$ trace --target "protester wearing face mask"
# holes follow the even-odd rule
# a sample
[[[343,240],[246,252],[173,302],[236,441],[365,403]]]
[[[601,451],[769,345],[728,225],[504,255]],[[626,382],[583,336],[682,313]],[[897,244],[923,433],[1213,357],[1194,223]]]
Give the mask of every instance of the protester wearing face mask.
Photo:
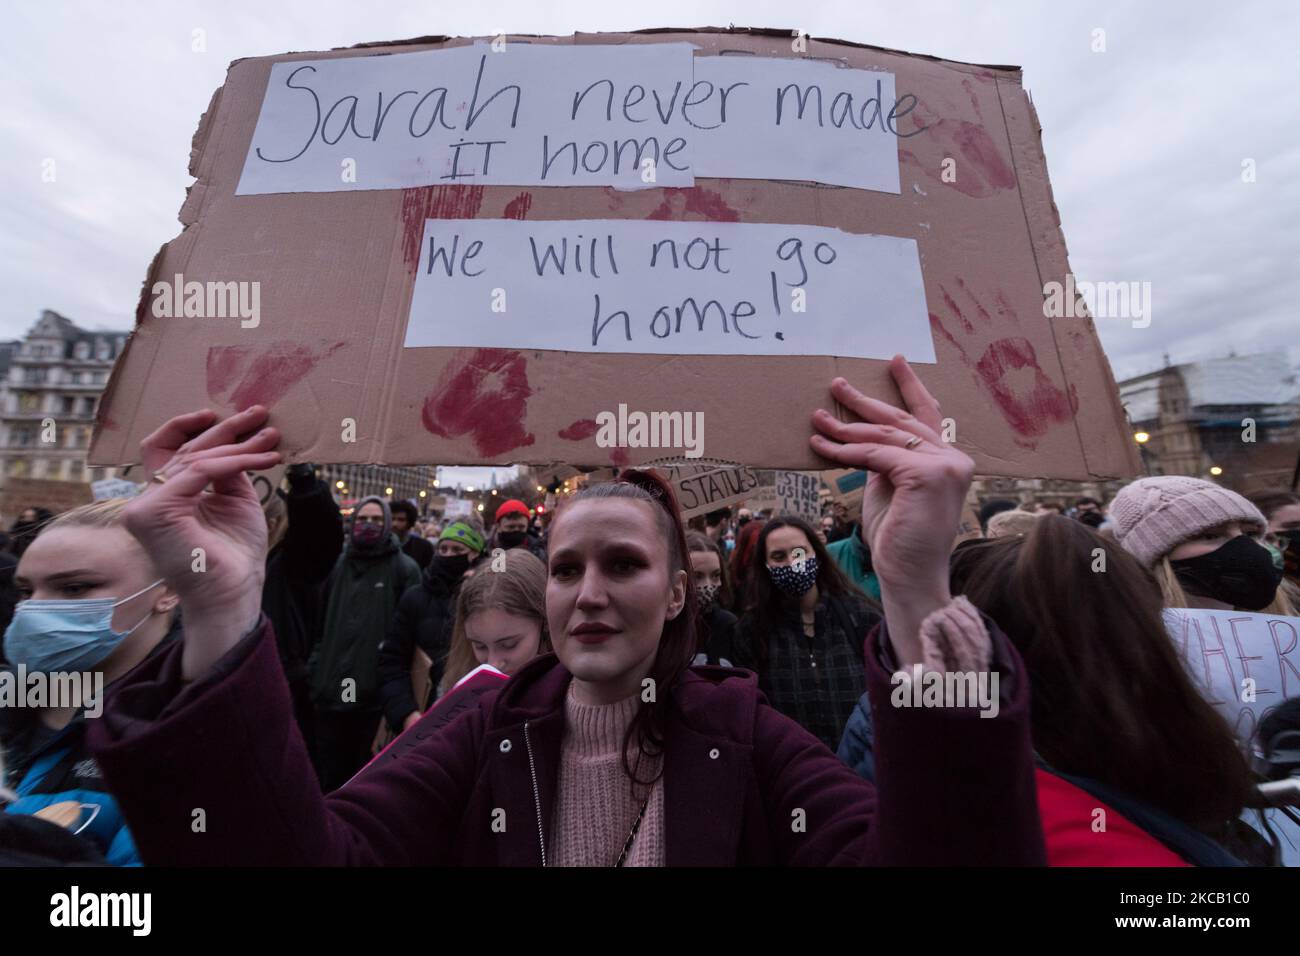
[[[457,596],[451,646],[437,689],[439,698],[476,667],[487,664],[507,675],[514,675],[536,656],[551,652],[545,609],[546,567],[523,548],[505,552],[498,567],[490,567],[465,581]]]
[[[104,693],[136,665],[180,638],[179,598],[164,582],[159,569],[123,525],[124,499],[112,499],[77,508],[50,521],[24,551],[15,580],[21,599],[3,639],[10,675],[99,674]],[[85,742],[86,718],[99,718],[104,702],[103,696],[87,701],[41,701],[48,706],[0,706],[0,744],[7,756],[5,784],[18,797],[4,808],[6,813],[35,814],[54,819],[93,843],[110,865],[139,865],[140,859],[122,814]],[[95,688],[93,675],[82,691],[89,697]]]
[[[162,864],[395,865],[1040,865],[1046,858],[1036,809],[1022,662],[1003,634],[948,591],[947,559],[975,465],[940,436],[942,410],[900,356],[890,366],[908,411],[866,396],[836,378],[826,397],[861,420],[842,422],[820,408],[812,417],[811,451],[844,467],[869,468],[883,477],[864,498],[864,527],[870,538],[889,622],[865,636],[867,677],[875,712],[880,787],[862,781],[811,735],[768,705],[747,671],[688,667],[696,649],[694,594],[678,507],[670,485],[655,474],[625,469],[617,480],[586,487],[563,503],[551,525],[546,611],[555,653],[538,658],[411,750],[326,797],[305,778],[306,756],[275,668],[274,641],[256,605],[265,530],[243,469],[273,466],[279,437],[261,408],[239,443],[214,445],[205,432],[190,435],[160,484],[128,510],[128,524],[179,587],[188,623],[184,647],[137,671],[90,731],[93,749],[133,820],[145,860]],[[896,669],[934,676],[959,667],[1003,674],[995,718],[953,701],[927,710],[884,706]],[[215,498],[236,519],[251,510],[257,520],[210,524],[191,518]],[[203,576],[187,572],[195,546],[226,555]],[[207,809],[207,832],[179,825],[196,805]]]
[[[726,564],[720,547],[705,535],[697,532],[690,532],[685,536],[691,567],[692,582],[696,592],[698,608],[699,651],[692,662],[696,665],[717,665],[730,667],[735,654],[734,645],[737,618],[729,609],[732,599]]]
[[[538,540],[529,534],[530,513],[528,507],[522,500],[510,499],[498,506],[494,519],[495,525],[494,532],[486,548],[486,553],[490,554],[497,549],[509,550],[516,548],[525,548],[545,564],[546,558],[546,550]]]
[[[1201,695],[1163,624],[1161,591],[1152,576],[1127,551],[1072,519],[1045,514],[1023,534],[980,541],[953,553],[951,586],[1001,625],[1022,654],[1033,689],[1031,729],[1040,765],[1035,774],[1050,866],[1231,866],[1268,857],[1260,839],[1237,820],[1252,789],[1248,768],[1225,721]],[[870,702],[864,698],[848,723],[838,755],[867,778],[872,776]],[[1063,570],[1084,569],[1061,588]],[[1105,574],[1092,571],[1099,555],[1105,557]]]
[[[1266,544],[1270,544],[1281,556],[1283,572],[1282,592],[1292,607],[1300,610],[1300,495],[1290,492],[1260,492],[1247,497],[1264,514],[1268,521]]]
[[[837,747],[846,722],[865,686],[863,638],[880,620],[879,608],[847,579],[810,525],[800,518],[784,515],[765,523],[756,543],[756,553],[766,557],[750,577],[748,608],[736,627],[736,666],[748,667],[758,673],[760,689],[775,708],[798,722],[831,748]]]
[[[1293,614],[1276,606],[1282,574],[1271,551],[1261,543],[1267,523],[1260,511],[1241,495],[1208,481],[1182,476],[1164,476],[1139,479],[1120,490],[1109,507],[1116,541],[1154,573],[1162,588],[1166,607],[1233,609]]]
[[[316,712],[318,767],[321,787],[328,791],[340,786],[368,761],[381,711],[379,651],[403,593],[420,583],[420,570],[414,561],[402,552],[396,535],[391,532],[391,516],[385,500],[371,496],[360,502],[352,517],[347,544],[328,581],[323,632],[312,663],[311,690]]]
[[[417,721],[429,703],[430,688],[436,688],[441,680],[451,644],[457,590],[470,567],[484,551],[483,536],[466,522],[453,522],[442,532],[434,556],[419,585],[402,595],[379,654],[380,694],[384,715],[393,733],[399,733]]]

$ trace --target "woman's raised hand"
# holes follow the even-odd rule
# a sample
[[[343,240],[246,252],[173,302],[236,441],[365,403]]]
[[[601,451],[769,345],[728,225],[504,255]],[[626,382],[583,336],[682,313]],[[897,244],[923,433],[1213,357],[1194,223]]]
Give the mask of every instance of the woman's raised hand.
[[[263,510],[246,472],[269,468],[280,462],[278,429],[266,427],[269,411],[260,405],[223,419],[209,410],[174,417],[141,442],[142,461],[153,479],[144,493],[131,501],[124,513],[125,526],[142,544],[169,586],[180,595],[185,630],[184,673],[189,680],[199,676],[256,624],[260,614],[267,531]]]
[[[940,438],[942,427],[939,406],[901,355],[894,357],[889,366],[908,411],[862,394],[841,377],[831,381],[832,396],[864,421],[844,424],[822,409],[815,411],[810,445],[817,453],[846,466],[864,468],[872,473],[863,494],[862,535],[871,552],[873,568],[879,579],[891,638],[903,665],[920,662],[919,625],[928,613],[949,602],[948,561],[975,466],[971,458]]]

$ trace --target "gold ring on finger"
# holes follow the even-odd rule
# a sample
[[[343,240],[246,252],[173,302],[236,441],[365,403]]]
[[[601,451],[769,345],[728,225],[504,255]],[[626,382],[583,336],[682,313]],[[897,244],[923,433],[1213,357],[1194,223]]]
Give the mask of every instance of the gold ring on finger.
[[[914,448],[923,442],[923,438],[914,435],[906,442],[904,447],[909,450]]]
[[[168,478],[160,471],[155,471],[152,476],[152,481],[162,485]]]

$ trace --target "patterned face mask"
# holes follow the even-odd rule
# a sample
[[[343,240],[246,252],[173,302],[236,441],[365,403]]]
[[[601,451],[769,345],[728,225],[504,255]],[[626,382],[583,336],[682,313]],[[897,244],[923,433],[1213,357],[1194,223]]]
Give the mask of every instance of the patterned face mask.
[[[792,597],[801,597],[811,589],[816,582],[818,567],[816,555],[808,555],[802,562],[788,565],[768,565],[767,569],[775,585],[784,593]]]
[[[720,584],[707,584],[705,585],[698,585],[696,589],[698,602],[701,613],[707,613],[716,605],[721,586]]]

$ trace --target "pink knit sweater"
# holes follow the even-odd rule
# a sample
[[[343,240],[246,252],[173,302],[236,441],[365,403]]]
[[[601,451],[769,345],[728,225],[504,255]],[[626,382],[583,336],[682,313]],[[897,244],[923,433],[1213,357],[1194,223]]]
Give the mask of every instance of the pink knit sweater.
[[[578,703],[571,684],[565,701],[566,723],[563,737],[552,841],[547,863],[558,866],[611,866],[616,862],[646,796],[645,786],[634,786],[624,771],[621,753],[625,734],[641,703],[638,694],[609,705],[595,706]],[[664,841],[663,778],[659,778],[651,789],[649,802],[624,866],[664,866]],[[647,780],[659,770],[659,760],[643,760],[637,776]]]

